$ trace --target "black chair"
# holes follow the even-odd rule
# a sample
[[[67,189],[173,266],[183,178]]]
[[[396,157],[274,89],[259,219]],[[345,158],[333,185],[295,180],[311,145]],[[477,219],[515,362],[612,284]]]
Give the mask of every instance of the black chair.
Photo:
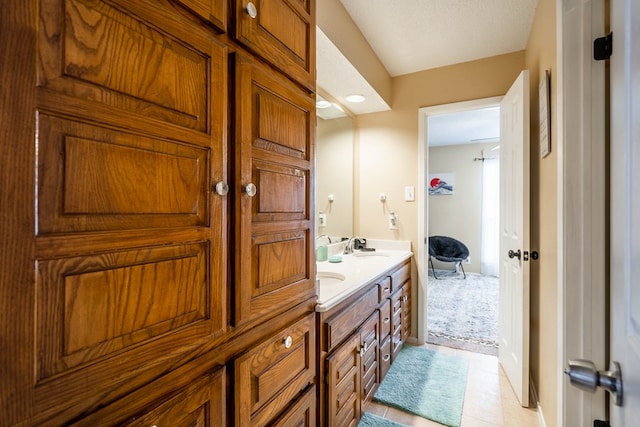
[[[433,265],[432,257],[440,261],[457,263],[462,270],[464,278],[466,280],[466,274],[462,265],[462,262],[469,257],[469,250],[465,244],[451,237],[443,236],[431,236],[429,239],[429,260],[434,277],[437,279]]]

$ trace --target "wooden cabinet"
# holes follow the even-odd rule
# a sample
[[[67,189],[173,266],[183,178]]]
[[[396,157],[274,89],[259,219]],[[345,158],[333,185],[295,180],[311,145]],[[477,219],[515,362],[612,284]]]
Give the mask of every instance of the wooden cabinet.
[[[316,44],[315,37],[316,14],[315,1],[311,0],[235,0],[235,28],[234,37],[253,52],[279,69],[283,70],[299,83],[311,91],[315,91],[315,76],[316,72],[315,55]]]
[[[0,108],[2,194],[6,194],[1,231],[0,323],[5,350],[0,375],[0,412],[6,425],[84,425],[136,423],[213,426],[240,423],[235,396],[238,373],[257,362],[249,356],[258,348],[267,373],[255,376],[263,382],[251,419],[284,423],[315,418],[315,407],[307,397],[315,394],[315,280],[312,196],[315,110],[315,0],[259,2],[259,27],[237,22],[235,7],[244,7],[241,0],[7,0],[0,21],[0,41],[5,57],[0,79],[12,91]],[[283,329],[298,334],[293,353],[280,353],[274,340]],[[274,40],[286,44],[297,59],[272,51]],[[280,388],[275,378],[293,373],[297,369],[291,388]],[[265,43],[265,28],[275,39]]]
[[[262,316],[298,300],[315,295],[314,274],[309,262],[314,259],[314,245],[310,195],[311,187],[313,140],[315,122],[314,99],[289,82],[271,75],[264,67],[242,57],[236,57],[236,117],[235,212],[237,213],[236,302],[235,320],[237,324]]]
[[[410,261],[408,260],[397,267],[382,275],[327,311],[317,314],[319,338],[319,353],[318,376],[323,379],[319,387],[321,408],[318,415],[319,425],[340,426],[356,426],[366,405],[371,401],[380,383],[393,361],[394,349],[396,354],[410,335]],[[394,284],[394,280],[404,280],[404,283]]]

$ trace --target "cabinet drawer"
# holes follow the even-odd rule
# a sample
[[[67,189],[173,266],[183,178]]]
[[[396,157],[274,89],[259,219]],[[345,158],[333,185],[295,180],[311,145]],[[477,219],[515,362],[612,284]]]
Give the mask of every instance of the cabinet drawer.
[[[386,299],[390,297],[391,291],[391,278],[387,277],[378,284],[379,290],[379,302],[381,303]]]
[[[386,374],[390,367],[391,363],[391,341],[390,337],[383,341],[383,342],[380,346],[379,352],[380,354],[380,381],[381,383]]]
[[[210,427],[217,426],[222,427],[226,425],[226,410],[224,376],[224,369],[220,369],[215,373],[208,375],[192,384],[184,390],[132,422],[126,425],[131,426],[150,426],[155,425],[160,426],[189,427],[193,426],[204,427]]]
[[[314,386],[310,386],[308,390],[276,421],[270,426],[275,427],[286,427],[290,426],[303,427],[314,427],[316,424],[316,389]]]
[[[235,371],[236,425],[262,426],[269,422],[287,406],[305,388],[314,382],[315,372],[315,344],[314,313],[278,333],[235,360]]]
[[[411,263],[406,263],[398,269],[392,273],[391,278],[392,292],[399,290],[406,281],[410,279],[411,275]]]
[[[380,340],[382,341],[388,337],[391,332],[391,301],[387,300],[380,308]]]
[[[325,322],[326,326],[326,349],[328,351],[338,344],[354,331],[378,306],[378,288],[374,287],[351,306]]]

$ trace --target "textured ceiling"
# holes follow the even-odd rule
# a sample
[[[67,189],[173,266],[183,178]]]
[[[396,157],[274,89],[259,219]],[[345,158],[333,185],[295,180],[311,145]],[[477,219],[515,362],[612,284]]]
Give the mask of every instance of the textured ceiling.
[[[392,77],[518,51],[525,49],[538,0],[339,0],[342,4],[387,70]],[[358,71],[318,27],[317,46],[317,85],[324,93],[356,115],[389,110],[390,108]],[[479,125],[477,121],[486,121],[485,112],[480,112],[481,117],[468,118],[477,125],[468,127],[478,132],[472,134],[460,121],[463,117],[448,117],[430,124],[430,131],[440,132],[441,136],[430,134],[430,144],[452,144],[491,139],[495,137],[495,122],[489,127]],[[364,94],[368,99],[360,104],[349,103],[345,98],[352,93]],[[330,119],[331,112],[326,111],[326,118]]]
[[[396,76],[517,51],[525,49],[538,0],[340,0],[391,76]]]

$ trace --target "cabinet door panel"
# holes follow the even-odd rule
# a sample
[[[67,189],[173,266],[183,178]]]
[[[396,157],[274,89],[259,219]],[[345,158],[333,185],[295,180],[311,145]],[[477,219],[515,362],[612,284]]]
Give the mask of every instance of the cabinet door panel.
[[[228,78],[227,48],[214,39],[210,30],[164,0],[152,1],[37,0],[33,18],[36,39],[29,54],[37,58],[37,79],[34,83],[37,112],[35,150],[35,239],[32,264],[36,274],[33,299],[28,308],[35,340],[32,363],[33,423],[65,424],[124,398],[188,363],[198,351],[224,339],[228,329],[227,253],[228,249],[227,200],[212,192],[212,183],[226,179]]]
[[[315,91],[315,27],[316,11],[315,0],[305,0],[292,2],[285,0],[252,0],[257,15],[253,18],[248,12],[247,1],[236,1],[236,26],[235,37],[242,43],[254,52],[280,69],[311,90]]]
[[[98,103],[148,118],[209,133],[212,128],[222,133],[224,126],[211,112],[223,112],[222,108],[211,110],[210,105],[221,106],[221,100],[212,94],[225,93],[226,49],[180,14],[162,14],[163,9],[143,2],[127,2],[126,7],[136,12],[129,13],[108,3],[88,0],[41,0],[40,55],[38,82],[39,86],[85,101],[85,110],[92,110],[91,103]]]
[[[313,148],[314,104],[313,99],[286,81],[274,78],[261,67],[242,57],[236,57],[236,165],[235,186],[239,194],[235,197],[236,215],[236,300],[235,323],[239,324],[270,314],[315,295],[315,283],[312,277],[314,256],[313,251],[311,203],[310,199],[313,162]],[[246,190],[249,183],[255,185],[255,193],[248,194]]]
[[[361,415],[360,382],[360,334],[356,333],[342,345],[330,356],[326,359],[327,397],[326,419],[329,426],[356,426]]]
[[[361,397],[363,401],[371,400],[379,382],[379,345],[380,341],[379,326],[379,312],[376,310],[363,325],[361,329],[361,341],[362,349],[361,366],[362,386]]]
[[[406,342],[410,334],[411,330],[411,299],[410,295],[411,291],[411,282],[407,281],[403,286],[402,291],[403,296],[402,299],[402,332],[401,334],[403,342]]]
[[[210,163],[208,147],[193,146],[182,141],[173,141],[131,133],[50,116],[46,114],[39,114],[39,129],[41,136],[38,146],[39,153],[38,210],[38,235],[69,232],[104,231],[158,228],[164,227],[207,226],[209,221],[208,190]]]

